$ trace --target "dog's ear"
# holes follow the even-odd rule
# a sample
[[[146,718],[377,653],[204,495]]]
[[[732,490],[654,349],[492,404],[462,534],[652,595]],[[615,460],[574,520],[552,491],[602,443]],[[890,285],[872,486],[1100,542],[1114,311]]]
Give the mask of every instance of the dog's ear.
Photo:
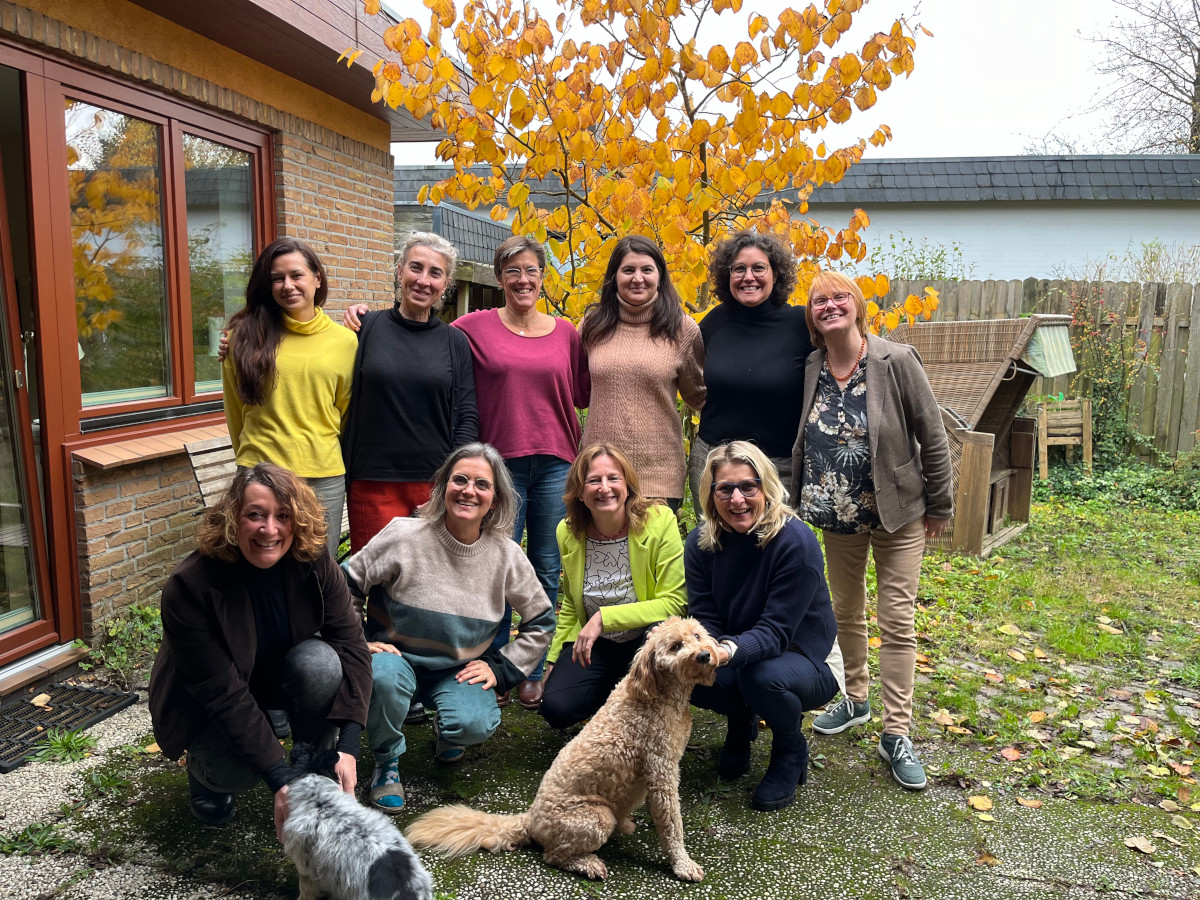
[[[654,700],[660,693],[660,675],[657,654],[662,639],[657,634],[651,636],[636,653],[629,672],[630,686],[636,699],[644,701]]]
[[[302,773],[307,773],[312,771],[312,764],[315,748],[312,744],[301,742],[296,742],[293,747],[290,757],[290,766],[295,772]]]
[[[334,749],[316,751],[313,755],[310,771],[338,782],[336,767],[339,760],[339,752]]]

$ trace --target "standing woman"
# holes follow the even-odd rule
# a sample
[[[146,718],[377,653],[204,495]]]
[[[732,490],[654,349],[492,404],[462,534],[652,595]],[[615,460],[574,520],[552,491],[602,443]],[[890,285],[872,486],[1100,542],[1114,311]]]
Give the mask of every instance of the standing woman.
[[[699,496],[699,482],[711,447],[734,440],[753,441],[772,461],[789,491],[792,479],[791,452],[800,418],[806,359],[813,348],[801,308],[787,304],[796,283],[796,267],[792,251],[775,235],[746,230],[728,237],[717,246],[709,266],[710,284],[721,304],[699,322],[705,350],[704,379],[707,397],[689,464],[689,480],[694,502]]]
[[[525,533],[527,553],[553,609],[556,603],[561,565],[555,530],[565,514],[563,494],[567,472],[577,453],[581,432],[576,410],[589,407],[590,385],[587,363],[578,333],[568,320],[551,316],[536,309],[541,290],[546,258],[543,246],[528,236],[512,236],[496,249],[493,268],[504,293],[504,307],[470,313],[452,323],[466,334],[473,354],[481,440],[496,447],[505,461],[521,501],[512,536],[519,542]],[[518,699],[527,709],[537,709],[543,694],[541,662],[519,686]],[[507,643],[510,629],[504,624],[497,635],[497,645]],[[507,703],[506,691],[498,700]]]
[[[429,498],[433,474],[453,449],[478,439],[478,421],[471,350],[464,333],[448,326],[437,316],[452,280],[457,258],[456,250],[443,236],[416,231],[406,239],[397,268],[398,297],[391,310],[368,312],[364,306],[353,322],[359,334],[349,418],[342,440],[347,473],[351,552],[357,552],[394,517],[406,517]]]
[[[246,289],[246,306],[230,319],[229,353],[222,366],[226,418],[237,465],[246,468],[268,461],[302,476],[317,495],[325,511],[328,549],[337,556],[345,494],[344,468],[339,440],[349,408],[356,341],[353,334],[330,319],[322,309],[327,297],[327,279],[320,259],[307,243],[286,237],[267,245],[255,262]]]
[[[565,487],[566,515],[556,531],[563,562],[562,604],[547,660],[546,687],[540,713],[552,727],[563,728],[593,716],[629,669],[634,655],[642,644],[647,627],[674,615],[683,615],[687,604],[684,585],[683,548],[674,514],[664,505],[651,504],[642,494],[637,473],[623,452],[611,444],[597,444],[584,449],[571,467]]]
[[[636,234],[619,239],[610,258],[599,300],[588,309],[580,327],[580,337],[587,355],[592,384],[591,403],[583,437],[583,446],[606,442],[622,449],[639,475],[645,496],[663,499],[676,513],[681,506],[687,469],[680,421],[676,406],[677,393],[693,409],[700,410],[705,404],[704,347],[699,326],[683,313],[681,300],[671,282],[661,249],[652,241]]]
[[[821,549],[814,534],[786,503],[786,494],[775,468],[757,445],[741,440],[715,448],[707,458],[699,489],[705,517],[687,539],[685,563],[690,615],[701,622],[720,645],[716,684],[694,688],[692,703],[728,716],[728,733],[718,759],[718,774],[724,779],[737,779],[748,771],[759,715],[773,732],[769,766],[753,796],[752,805],[759,810],[776,810],[788,806],[807,777],[808,745],[801,728],[804,711],[820,707],[836,694],[840,681],[840,655],[837,650],[835,621],[823,572]]]
[[[824,531],[829,583],[846,665],[844,699],[814,720],[814,731],[831,735],[869,721],[866,566],[869,551],[874,554],[877,585],[877,615],[881,637],[879,661],[883,698],[883,733],[878,749],[902,787],[918,790],[926,786],[926,776],[909,738],[916,653],[914,609],[926,537],[941,536],[953,514],[952,470],[948,443],[939,408],[916,350],[907,345],[890,342],[867,332],[867,303],[854,281],[839,273],[820,271],[810,287],[806,318],[817,348],[808,361],[803,404],[804,414],[792,454],[797,486],[792,496],[805,520]]]

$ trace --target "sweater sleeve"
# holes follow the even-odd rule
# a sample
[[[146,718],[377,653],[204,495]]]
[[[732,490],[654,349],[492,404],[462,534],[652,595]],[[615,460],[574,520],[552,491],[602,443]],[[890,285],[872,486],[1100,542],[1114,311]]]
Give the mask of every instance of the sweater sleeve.
[[[352,556],[343,564],[344,570],[354,590],[365,597],[375,585],[392,583],[399,577],[403,562],[399,550],[403,543],[400,534],[401,527],[399,519],[394,519],[382,529],[357,553]]]
[[[684,564],[689,616],[701,622],[712,637],[717,638],[725,632],[725,620],[714,600],[713,583],[713,565],[716,554],[700,549],[698,540],[700,527],[696,527],[687,538],[684,556]]]
[[[722,635],[717,638],[729,637],[738,647],[738,651],[728,664],[736,669],[763,659],[779,656],[792,644],[797,629],[824,583],[823,572],[807,564],[802,547],[786,526],[762,552],[773,557],[763,563],[769,565],[765,587],[766,595],[759,621],[741,634]]]
[[[240,439],[244,421],[242,401],[237,389],[237,379],[231,356],[227,356],[222,365],[222,383],[225,414],[232,447],[235,459],[239,451]]]
[[[450,334],[450,343],[452,351],[455,406],[452,412],[452,448],[457,448],[477,440],[479,436],[479,422],[474,374],[474,365],[469,342],[465,334],[459,329],[451,329]]]
[[[687,605],[683,558],[683,545],[673,515],[659,515],[648,522],[646,528],[653,533],[648,543],[645,563],[651,571],[643,575],[646,585],[653,585],[653,593],[632,603],[602,607],[601,612],[604,631],[609,632],[640,628],[660,622],[673,615],[683,615]]]
[[[586,352],[577,332],[572,327],[571,344],[572,388],[574,406],[578,409],[587,409],[590,405],[591,381]]]
[[[687,405],[698,412],[703,410],[707,393],[703,375],[705,356],[703,338],[698,326],[688,330],[690,337],[686,336],[680,348],[681,354],[678,371],[678,386],[679,394]]]
[[[520,616],[517,637],[500,650],[501,671],[495,671],[498,682],[497,689],[502,692],[511,688],[531,673],[546,652],[555,628],[555,614],[531,564],[514,543],[512,548],[505,599]],[[495,668],[493,658],[489,662]]]

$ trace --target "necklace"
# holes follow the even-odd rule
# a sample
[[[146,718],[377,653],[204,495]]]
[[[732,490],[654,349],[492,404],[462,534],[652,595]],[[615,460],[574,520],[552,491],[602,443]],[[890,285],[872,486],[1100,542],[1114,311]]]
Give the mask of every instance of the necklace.
[[[517,319],[515,315],[506,306],[502,308],[502,313],[510,328],[517,329],[520,336],[525,336],[527,327],[528,329],[537,320],[538,313],[536,309],[532,311],[528,321],[523,323]]]
[[[596,526],[594,519],[591,524],[591,528],[594,533],[601,541],[614,541],[624,536],[627,532],[627,524],[623,524],[613,535],[607,535]]]
[[[838,381],[846,381],[852,376],[863,356],[867,343],[867,337],[863,336],[858,354],[854,362],[844,375],[838,375],[832,368],[828,355],[826,357],[826,367],[832,376]]]

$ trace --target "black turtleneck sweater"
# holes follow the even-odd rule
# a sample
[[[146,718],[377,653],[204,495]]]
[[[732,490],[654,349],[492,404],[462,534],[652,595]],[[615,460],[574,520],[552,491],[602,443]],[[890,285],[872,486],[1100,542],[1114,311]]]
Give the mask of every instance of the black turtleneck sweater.
[[[453,449],[478,439],[478,419],[472,356],[466,335],[432,315],[427,322],[415,322],[402,317],[394,306],[392,310],[371,312],[364,316],[354,374],[350,414],[342,446],[348,480],[401,481],[428,481]]]
[[[813,349],[802,306],[772,306],[768,301],[753,308],[734,302],[723,303],[699,321],[706,354],[704,373],[707,396],[699,427],[699,438],[713,446],[733,440],[751,440],[770,457],[790,457],[802,412],[804,371],[807,357]]]

